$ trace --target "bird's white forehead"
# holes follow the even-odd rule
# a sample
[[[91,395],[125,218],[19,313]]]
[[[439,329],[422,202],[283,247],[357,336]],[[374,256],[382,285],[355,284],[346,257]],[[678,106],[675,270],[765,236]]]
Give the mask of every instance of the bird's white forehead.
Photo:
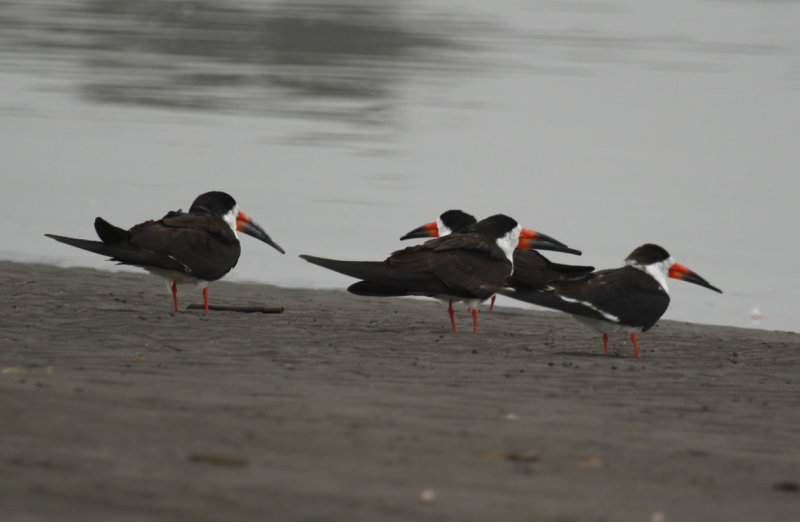
[[[522,228],[518,223],[514,228],[501,237],[496,240],[496,244],[504,253],[509,261],[513,262],[513,253],[519,243],[519,239]]]
[[[222,219],[229,225],[233,232],[238,239],[237,228],[237,217],[239,213],[239,208],[237,203],[232,209],[222,216]]]
[[[443,223],[443,222],[440,217],[436,219],[436,224],[438,232],[438,236],[441,237],[448,235],[453,232]]]

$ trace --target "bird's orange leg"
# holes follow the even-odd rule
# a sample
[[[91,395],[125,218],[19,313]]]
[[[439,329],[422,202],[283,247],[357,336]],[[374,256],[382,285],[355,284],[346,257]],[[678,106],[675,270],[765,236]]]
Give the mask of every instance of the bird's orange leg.
[[[604,352],[607,356],[608,354],[608,336],[605,332],[603,335]]]
[[[205,307],[205,312],[207,315],[209,311],[208,306],[208,287],[204,287],[203,290],[203,295]]]
[[[476,307],[472,309],[473,323],[473,329],[474,333],[478,333],[478,324],[477,320],[478,316],[478,311],[477,307]]]
[[[635,333],[631,333],[631,339],[633,343],[635,351],[636,358],[641,358],[640,355],[640,351],[638,346],[636,334]]]
[[[489,311],[490,312],[492,311],[494,306],[497,295],[493,295],[491,298],[490,306]]]
[[[171,288],[174,304],[174,310],[175,312],[179,312],[177,296],[177,285],[176,281],[173,281]]]
[[[449,303],[448,311],[450,318],[453,332],[457,332],[457,329],[454,318],[454,311],[452,305],[452,300],[450,300]]]

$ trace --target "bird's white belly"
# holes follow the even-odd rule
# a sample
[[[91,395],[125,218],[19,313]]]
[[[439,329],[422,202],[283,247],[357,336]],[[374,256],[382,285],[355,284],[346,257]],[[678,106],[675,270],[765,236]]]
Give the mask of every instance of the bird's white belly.
[[[448,305],[451,301],[455,303],[458,302],[464,302],[467,308],[476,308],[483,302],[487,299],[476,299],[478,298],[468,299],[458,297],[443,295],[435,295],[434,298]]]
[[[150,267],[141,267],[143,268],[152,274],[165,279],[168,290],[171,290],[171,286],[173,282],[177,283],[178,285],[182,285],[186,284],[198,286],[207,287],[209,283],[208,281],[202,280],[188,274],[162,269]]]

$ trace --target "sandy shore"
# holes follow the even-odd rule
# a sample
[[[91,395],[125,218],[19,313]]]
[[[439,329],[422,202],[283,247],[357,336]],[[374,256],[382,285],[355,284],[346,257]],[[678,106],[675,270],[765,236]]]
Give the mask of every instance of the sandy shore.
[[[451,334],[445,308],[432,300],[370,299],[339,292],[224,283],[211,285],[211,304],[285,306],[283,314],[171,312],[171,299],[161,282],[152,276],[1,262],[0,280],[0,424],[1,519],[9,521],[210,520],[376,520],[679,521],[800,521],[800,335],[663,321],[640,339],[643,359],[634,360],[630,344],[614,338],[613,356],[603,356],[601,338],[561,314],[502,308],[481,315],[479,335],[470,333],[471,318],[462,308],[456,319],[464,332]],[[182,292],[182,306],[202,300],[199,292]]]

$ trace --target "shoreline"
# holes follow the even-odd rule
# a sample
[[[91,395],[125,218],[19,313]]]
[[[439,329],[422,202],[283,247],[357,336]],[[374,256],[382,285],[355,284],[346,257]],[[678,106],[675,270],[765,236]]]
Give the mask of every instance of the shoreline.
[[[751,303],[728,310],[725,319],[714,321],[713,317],[719,317],[717,311],[705,316],[700,308],[717,309],[724,301],[732,299],[741,290],[722,287],[725,294],[721,296],[698,288],[682,288],[686,285],[673,280],[670,286],[671,303],[661,320],[669,320],[716,326],[727,326],[768,331],[800,333],[800,327],[786,327],[784,320],[775,320],[774,310],[765,311],[764,316],[758,320],[751,317],[754,311],[760,312],[756,299],[750,299]],[[265,285],[290,290],[294,289],[317,290],[345,290],[352,280],[346,276],[305,263],[314,272],[334,279],[310,279],[306,276],[293,279],[276,281],[262,280],[243,268],[248,259],[243,256],[239,263],[222,281],[247,285]],[[7,252],[5,256],[0,251],[0,260],[5,262],[51,266],[68,269],[76,269],[89,268],[111,273],[125,271],[136,274],[146,273],[141,269],[117,264],[104,259],[100,256],[88,257],[81,255],[81,250],[76,250],[79,256],[72,258],[62,257],[44,258],[28,256]],[[535,309],[534,305],[503,296],[497,296],[502,306],[526,310],[533,310],[562,313],[544,308]],[[687,305],[696,315],[675,315],[674,312],[687,312]],[[280,273],[285,266],[277,265],[270,268]],[[687,303],[686,299],[695,299],[695,304]],[[558,259],[557,262],[570,262],[570,259]],[[211,290],[219,281],[211,284]]]
[[[663,321],[639,338],[643,359],[637,360],[625,336],[611,337],[610,356],[603,356],[601,337],[564,314],[506,307],[479,314],[479,334],[471,333],[471,317],[460,307],[455,316],[461,332],[452,334],[445,307],[433,300],[364,298],[338,290],[301,289],[222,281],[210,285],[211,305],[284,306],[280,314],[186,311],[175,314],[162,282],[146,274],[0,261],[3,317],[0,416],[5,432],[0,458],[4,481],[4,516],[9,520],[108,520],[114,518],[161,520],[638,520],[792,520],[800,508],[800,333]],[[179,290],[180,309],[203,300],[199,290]]]

